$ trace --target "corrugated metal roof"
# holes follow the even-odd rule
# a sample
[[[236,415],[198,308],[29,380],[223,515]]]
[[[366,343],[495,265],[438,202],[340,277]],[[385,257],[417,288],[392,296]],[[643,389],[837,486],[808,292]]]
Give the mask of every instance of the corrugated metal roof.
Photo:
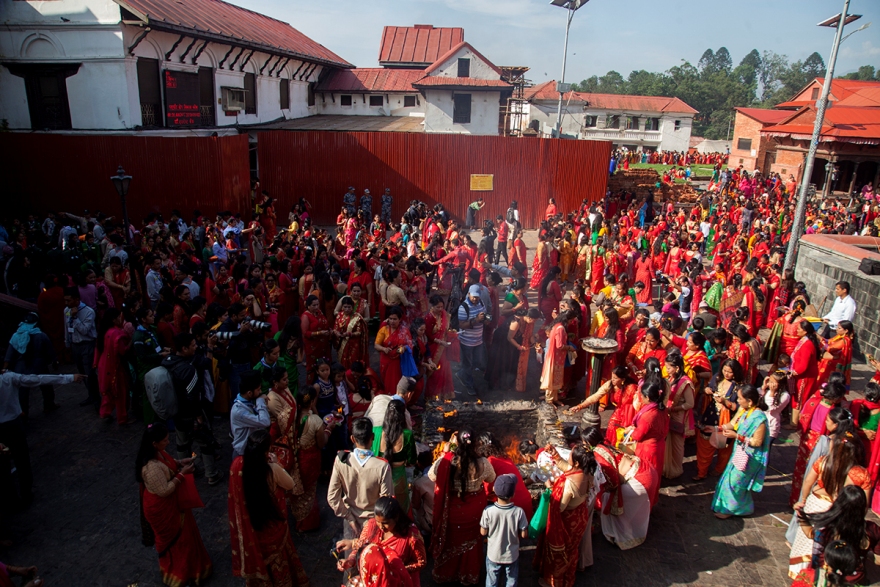
[[[417,92],[412,83],[424,77],[424,71],[419,69],[355,68],[357,69],[337,70],[332,73],[316,87],[315,91],[322,92]]]
[[[840,101],[845,99],[861,89],[868,87],[880,87],[880,82],[875,81],[855,80],[850,80],[839,78],[834,78],[831,85],[829,99],[832,101]],[[814,105],[817,100],[812,98],[812,89],[817,87],[821,90],[824,81],[824,77],[817,77],[811,81],[788,101],[776,105],[777,108],[801,108],[805,106]],[[810,91],[809,95],[806,93]]]
[[[880,107],[880,85],[862,88],[851,95],[837,102],[836,106],[851,106],[874,107]]]
[[[496,89],[513,87],[509,83],[499,80],[443,76],[426,76],[413,83],[413,86],[417,88],[424,87],[451,87],[496,88]]]
[[[734,109],[747,116],[764,124],[776,124],[792,115],[790,111],[784,111],[767,109],[738,107]]]
[[[283,53],[314,62],[346,68],[354,66],[331,51],[286,23],[256,12],[218,0],[114,0],[117,4],[136,15],[145,18],[147,23],[159,30],[166,28],[174,32],[184,33],[190,31],[198,37],[199,33],[210,38],[220,38],[220,43],[224,39],[233,44],[247,44],[265,48],[265,52]]]
[[[698,111],[679,99],[672,97],[640,96],[578,92],[570,91],[565,94],[563,100],[569,103],[589,104],[592,108],[627,111],[690,113],[696,114]],[[541,100],[558,101],[560,95],[556,90],[556,80],[551,80],[525,90],[525,98],[531,101]]]
[[[304,118],[292,119],[261,125],[249,126],[247,130],[281,130],[314,131],[376,132],[390,132],[419,133],[424,132],[423,117],[366,116],[350,115],[317,115]]]
[[[858,139],[870,142],[880,142],[880,107],[852,107],[842,106],[838,103],[826,111],[820,138],[825,141],[840,139]],[[774,125],[761,130],[774,136],[797,135],[812,135],[816,114],[814,107],[806,107],[791,116],[780,124]]]
[[[395,64],[413,66],[419,65],[424,66],[432,64],[452,47],[462,42],[464,38],[464,28],[450,27],[434,27],[430,25],[415,25],[411,27],[404,27],[388,26],[384,27],[380,48],[379,63],[383,65],[391,65]]]

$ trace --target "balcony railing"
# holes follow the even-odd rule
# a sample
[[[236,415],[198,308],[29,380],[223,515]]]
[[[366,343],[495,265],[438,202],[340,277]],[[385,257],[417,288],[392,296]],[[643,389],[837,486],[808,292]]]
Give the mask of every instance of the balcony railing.
[[[637,130],[609,129],[596,128],[592,127],[583,129],[583,134],[586,138],[595,139],[622,140],[621,139],[661,142],[661,131]]]

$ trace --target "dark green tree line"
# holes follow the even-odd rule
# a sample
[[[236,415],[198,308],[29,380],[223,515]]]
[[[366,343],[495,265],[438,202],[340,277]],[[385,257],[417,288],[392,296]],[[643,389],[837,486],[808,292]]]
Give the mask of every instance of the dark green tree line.
[[[770,51],[759,52],[754,48],[735,66],[727,47],[722,47],[715,51],[707,48],[695,66],[686,60],[662,73],[641,70],[633,71],[625,78],[618,72],[612,70],[602,76],[593,76],[573,85],[573,89],[583,92],[678,97],[699,111],[694,120],[694,135],[714,139],[727,139],[729,126],[734,119],[734,107],[756,107],[771,108],[777,104],[789,100],[814,78],[824,76],[826,66],[821,56],[815,52],[804,60],[790,62],[786,56]],[[880,73],[872,66],[862,66],[857,72],[842,76],[848,79],[880,80]]]

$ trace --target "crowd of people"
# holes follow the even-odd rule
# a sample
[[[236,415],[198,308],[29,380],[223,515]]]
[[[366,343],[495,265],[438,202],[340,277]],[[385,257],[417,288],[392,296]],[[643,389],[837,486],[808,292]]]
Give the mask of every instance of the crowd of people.
[[[686,443],[696,443],[697,483],[718,476],[710,508],[718,518],[751,515],[766,472],[768,456],[784,425],[799,429],[800,445],[791,491],[791,575],[797,585],[860,580],[880,530],[864,519],[880,471],[880,374],[855,401],[848,400],[857,308],[847,282],[839,282],[830,312],[817,311],[804,284],[782,269],[785,244],[792,233],[793,187],[776,177],[749,176],[747,196],[738,169],[727,171],[717,159],[716,173],[732,179],[691,208],[620,192],[564,212],[550,199],[532,252],[527,250],[516,201],[497,218],[481,219],[482,199],[468,206],[464,228],[442,205],[412,201],[402,218],[392,221],[389,189],[374,217],[369,189],[358,201],[353,187],[344,196],[335,229],[313,225],[308,200],[297,201],[280,227],[275,201],[255,185],[247,221],[238,213],[149,215],[137,228],[104,215],[52,213],[0,225],[6,294],[36,304],[10,339],[0,386],[0,477],[19,481],[3,485],[24,506],[31,501],[32,472],[25,433],[32,387],[40,386],[45,414],[57,410],[52,385],[82,379],[87,393],[81,403],[117,425],[144,427],[134,469],[140,492],[144,544],[155,546],[165,585],[202,584],[213,567],[191,509],[203,506],[193,474],[203,474],[210,487],[227,481],[233,573],[252,585],[307,585],[309,581],[290,534],[320,528],[319,501],[326,500],[344,530],[336,549],[340,579],[354,585],[411,586],[429,566],[436,581],[492,585],[517,582],[520,539],[537,538],[534,564],[542,585],[572,586],[577,572],[593,564],[591,530],[595,517],[605,538],[623,550],[644,542],[662,478],[682,478]],[[584,425],[566,431],[567,445],[525,450],[539,465],[547,489],[535,504],[521,475],[491,431],[448,430],[440,447],[424,446],[418,437],[426,402],[474,398],[491,390],[553,404],[563,418],[595,408],[612,413],[605,429]],[[861,202],[810,204],[806,223],[815,232],[878,234],[877,204],[869,188]],[[591,394],[590,357],[579,341],[589,336],[613,342],[616,349],[602,364],[599,389]],[[227,450],[216,426],[229,421],[232,463],[223,465]],[[49,374],[57,360],[74,364],[78,377]],[[326,497],[318,494],[321,478],[329,483]]]

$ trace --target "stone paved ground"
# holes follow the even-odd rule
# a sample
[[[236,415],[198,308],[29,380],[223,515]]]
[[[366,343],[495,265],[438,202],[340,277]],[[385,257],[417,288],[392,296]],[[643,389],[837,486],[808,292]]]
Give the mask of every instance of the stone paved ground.
[[[76,406],[86,393],[80,385],[67,385],[57,391],[60,410],[49,416],[43,415],[38,391],[32,392],[32,414],[28,434],[36,480],[36,502],[27,512],[0,518],[0,537],[13,539],[12,547],[0,549],[0,560],[13,564],[38,566],[48,586],[157,587],[161,585],[155,551],[140,544],[138,502],[133,463],[142,428],[137,424],[124,429],[99,420],[93,410]],[[797,435],[792,434],[772,451],[765,490],[756,497],[756,514],[746,519],[716,520],[708,509],[714,488],[713,478],[697,484],[687,481],[695,474],[694,447],[688,445],[684,477],[674,482],[665,480],[660,501],[652,514],[647,542],[632,551],[621,551],[606,542],[599,532],[593,536],[595,567],[578,575],[577,587],[620,585],[646,587],[698,585],[779,587],[790,584],[786,576],[788,550],[784,543],[784,525],[791,515],[787,503],[789,477],[796,454]],[[215,587],[240,586],[244,582],[231,576],[226,486],[209,487],[202,477],[196,480],[206,507],[194,512],[204,541],[214,561],[214,576],[207,585]],[[322,498],[322,529],[308,534],[294,534],[294,540],[314,587],[338,586],[341,580],[329,551],[342,529]],[[521,568],[521,585],[538,584],[530,565],[533,543],[526,541]],[[224,445],[224,469],[229,465],[228,425],[219,422],[216,435]],[[484,392],[483,399],[524,398],[513,392]],[[861,390],[867,371],[857,365],[853,388]],[[531,389],[536,391],[525,395],[537,398],[537,364],[533,365]],[[871,566],[869,578],[880,582],[880,570]],[[433,586],[429,572],[423,573],[423,585]],[[319,495],[326,493],[326,485],[319,488]]]

